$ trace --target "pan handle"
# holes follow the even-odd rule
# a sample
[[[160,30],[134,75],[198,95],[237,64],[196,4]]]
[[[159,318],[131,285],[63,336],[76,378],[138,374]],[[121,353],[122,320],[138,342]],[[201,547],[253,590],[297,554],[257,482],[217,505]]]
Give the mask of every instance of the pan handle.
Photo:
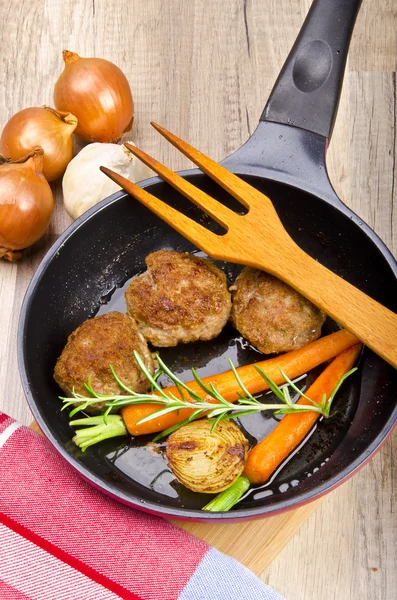
[[[350,40],[355,22],[362,0],[314,0],[300,32],[275,84],[260,120],[274,122],[297,127],[316,133],[330,139],[337,111]]]

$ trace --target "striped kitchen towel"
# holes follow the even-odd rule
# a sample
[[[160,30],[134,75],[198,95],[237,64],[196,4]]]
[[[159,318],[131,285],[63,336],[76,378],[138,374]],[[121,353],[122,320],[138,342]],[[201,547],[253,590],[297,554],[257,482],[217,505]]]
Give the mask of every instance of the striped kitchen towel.
[[[278,594],[265,585],[248,570],[239,563],[163,519],[139,512],[114,501],[85,483],[45,439],[0,412],[0,600],[9,600],[208,600],[282,600]]]

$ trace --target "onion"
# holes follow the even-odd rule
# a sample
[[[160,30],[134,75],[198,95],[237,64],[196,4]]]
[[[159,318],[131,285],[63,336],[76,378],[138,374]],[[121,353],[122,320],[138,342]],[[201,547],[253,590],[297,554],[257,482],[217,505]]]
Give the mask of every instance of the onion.
[[[114,64],[106,60],[98,58],[83,58],[75,53],[64,50],[63,55],[65,63],[65,68],[55,85],[54,96],[55,105],[59,110],[72,112],[78,118],[77,134],[87,141],[92,142],[114,142],[119,140],[124,132],[128,131],[132,128],[134,106],[130,86],[123,72]]]
[[[249,443],[239,428],[230,421],[220,421],[211,433],[214,419],[204,419],[195,421],[177,430],[168,437],[166,447],[166,452],[170,468],[180,482],[188,488],[196,492],[209,493],[217,493],[229,487],[242,474],[247,457]]]
[[[53,210],[54,203],[51,188],[42,173],[43,159],[43,148],[36,148],[26,156],[16,161],[10,161],[0,155],[0,256],[12,262],[19,259],[22,255],[19,251],[33,244],[43,235],[49,224]]]
[[[21,158],[38,146],[44,149],[43,175],[48,181],[53,181],[62,175],[73,156],[73,143],[72,134],[78,124],[75,116],[66,112],[58,112],[49,107],[33,107],[22,110],[14,115],[7,123],[2,133],[0,141],[0,153],[13,160]]]

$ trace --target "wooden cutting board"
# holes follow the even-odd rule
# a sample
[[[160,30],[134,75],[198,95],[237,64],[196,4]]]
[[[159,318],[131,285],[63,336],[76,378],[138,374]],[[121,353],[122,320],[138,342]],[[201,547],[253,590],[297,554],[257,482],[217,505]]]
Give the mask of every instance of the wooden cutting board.
[[[278,515],[246,522],[225,524],[206,524],[177,521],[173,521],[173,523],[199,538],[204,540],[219,550],[238,560],[259,576],[291,539],[316,508],[322,500],[317,500],[298,508]],[[40,434],[42,433],[35,421],[30,427],[34,431]]]

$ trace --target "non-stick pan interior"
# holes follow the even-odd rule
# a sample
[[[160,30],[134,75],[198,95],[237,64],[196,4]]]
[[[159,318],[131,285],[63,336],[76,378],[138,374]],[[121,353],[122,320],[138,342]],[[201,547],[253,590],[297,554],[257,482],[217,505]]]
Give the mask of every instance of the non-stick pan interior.
[[[83,453],[70,442],[74,431],[68,426],[68,414],[60,411],[59,390],[52,377],[53,369],[70,333],[85,319],[110,310],[124,310],[123,289],[131,277],[143,271],[145,255],[159,249],[172,249],[198,252],[194,247],[146,209],[124,194],[119,194],[73,226],[45,258],[29,288],[22,313],[20,337],[20,362],[25,389],[36,417],[57,448],[88,478],[108,492],[133,505],[175,516],[211,518],[198,510],[210,497],[189,492],[175,481],[161,453],[145,447],[151,437],[133,439],[119,438],[94,446]],[[318,425],[305,445],[299,449],[272,481],[249,494],[226,518],[265,514],[311,498],[327,489],[346,476],[364,461],[390,429],[396,416],[396,371],[371,352],[365,349],[357,372],[343,386],[334,405],[336,416]],[[397,282],[393,270],[376,245],[355,222],[332,206],[308,194],[278,183],[247,177],[248,181],[266,193],[272,200],[288,232],[303,249],[322,263],[392,310],[397,310]],[[195,366],[202,375],[227,370],[229,356],[237,366],[263,359],[263,355],[252,348],[229,324],[217,339],[160,350],[163,359],[186,380],[190,379],[188,369]],[[165,184],[160,182],[152,184],[150,191],[186,213],[216,229],[215,224]],[[244,417],[240,423],[252,442],[263,437],[277,424],[274,417],[265,415]],[[193,183],[237,209],[241,208],[204,175],[190,175]],[[222,264],[231,283],[241,268],[236,265]],[[323,333],[329,333],[339,326],[328,320]],[[310,373],[299,382],[303,387],[312,380],[316,373]]]

